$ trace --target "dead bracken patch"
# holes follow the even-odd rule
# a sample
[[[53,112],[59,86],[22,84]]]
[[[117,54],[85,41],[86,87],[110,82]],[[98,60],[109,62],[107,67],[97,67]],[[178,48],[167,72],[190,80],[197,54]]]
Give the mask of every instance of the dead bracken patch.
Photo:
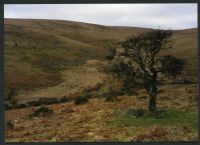
[[[153,130],[146,134],[141,134],[136,137],[136,141],[167,141],[167,136],[166,136],[167,134],[164,128],[160,127],[156,127],[154,128],[153,129]]]
[[[6,129],[6,141],[10,142],[17,141],[49,141],[51,142],[56,141],[60,142],[67,141],[103,141],[107,142],[114,141],[137,141],[141,142],[150,141],[175,141],[179,140],[188,141],[194,141],[198,139],[198,130],[194,127],[195,121],[195,115],[197,110],[197,106],[194,100],[188,101],[189,99],[185,94],[184,86],[178,84],[175,89],[171,90],[170,87],[160,86],[166,91],[160,94],[161,96],[167,96],[165,101],[160,100],[158,95],[158,111],[162,109],[159,108],[165,108],[167,112],[163,112],[160,116],[152,116],[147,115],[139,117],[127,118],[116,124],[114,119],[120,115],[116,110],[126,110],[129,108],[143,108],[146,110],[148,109],[143,107],[148,105],[148,100],[143,99],[139,100],[136,96],[120,96],[120,101],[110,102],[105,101],[105,98],[90,98],[89,102],[82,105],[75,105],[74,102],[67,102],[59,104],[48,105],[48,108],[52,110],[53,112],[50,117],[35,117],[31,118],[27,117],[30,113],[31,115],[36,108],[37,107],[14,110],[9,110],[5,112],[6,120],[11,120],[13,125],[15,126],[15,129]],[[176,102],[180,102],[174,109],[169,110],[173,102],[172,100],[176,100]],[[182,113],[182,108],[187,106],[188,111]],[[165,95],[170,91],[172,95]],[[168,122],[165,118],[171,119]],[[175,97],[172,96],[178,94],[180,94]],[[159,123],[159,126],[153,126],[157,124]],[[186,85],[189,87],[193,87],[190,85]],[[192,107],[188,105],[192,103]],[[176,125],[172,127],[172,123]],[[140,93],[139,96],[143,96]],[[180,123],[176,123],[177,120]]]

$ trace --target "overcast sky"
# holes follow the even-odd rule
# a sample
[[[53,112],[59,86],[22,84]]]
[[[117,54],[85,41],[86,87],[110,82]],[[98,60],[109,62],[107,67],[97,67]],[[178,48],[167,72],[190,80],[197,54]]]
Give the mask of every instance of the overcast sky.
[[[197,27],[197,4],[21,4],[23,5],[17,4],[5,4],[4,7],[4,18],[20,18],[43,19],[53,19],[68,20],[99,24],[105,25],[122,26],[144,27],[153,28],[158,28],[158,27],[166,29],[179,29],[192,28]]]

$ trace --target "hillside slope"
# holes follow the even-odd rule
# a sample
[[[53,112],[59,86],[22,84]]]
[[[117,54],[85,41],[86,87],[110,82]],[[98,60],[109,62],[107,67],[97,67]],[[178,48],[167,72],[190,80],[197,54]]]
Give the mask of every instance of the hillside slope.
[[[123,41],[128,36],[132,34],[145,32],[150,29],[130,27],[121,27],[105,26],[78,22],[55,20],[39,20],[17,19],[5,19],[5,64],[5,80],[6,90],[14,89],[20,91],[25,91],[29,90],[33,91],[37,91],[38,88],[48,90],[41,90],[41,92],[45,92],[50,89],[51,90],[56,88],[64,83],[67,87],[72,80],[78,82],[81,77],[85,80],[98,80],[102,78],[102,74],[99,74],[100,78],[96,77],[97,71],[93,71],[93,75],[86,76],[79,70],[87,60],[97,60],[103,63],[107,54],[108,49],[104,46],[109,42],[116,42]],[[172,50],[167,50],[165,54],[170,53],[187,61],[186,66],[181,78],[196,82],[197,78],[197,28],[191,29],[174,31],[174,34],[172,38],[173,46]],[[78,73],[76,75],[81,76],[76,79],[73,77],[75,69]],[[88,84],[95,84],[94,82]],[[49,96],[55,95],[53,93]],[[36,93],[34,96],[39,94]]]

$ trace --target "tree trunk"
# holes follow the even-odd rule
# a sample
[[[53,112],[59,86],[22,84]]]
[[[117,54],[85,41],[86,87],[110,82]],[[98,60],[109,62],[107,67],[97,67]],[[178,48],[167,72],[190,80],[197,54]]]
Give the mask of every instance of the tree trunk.
[[[155,85],[153,85],[155,84],[151,85],[148,93],[149,95],[149,104],[148,108],[149,106],[149,111],[152,112],[156,112],[157,110],[156,104],[157,94],[157,89]]]
[[[156,104],[157,94],[156,79],[152,78],[149,78],[145,77],[144,81],[144,85],[146,89],[149,96],[149,103],[148,107],[150,112],[156,112],[157,110]]]

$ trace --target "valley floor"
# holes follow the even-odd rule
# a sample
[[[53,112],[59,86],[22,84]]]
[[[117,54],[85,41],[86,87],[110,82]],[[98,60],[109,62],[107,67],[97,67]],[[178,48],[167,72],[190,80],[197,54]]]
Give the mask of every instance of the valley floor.
[[[197,124],[198,120],[197,109],[197,85],[165,85],[159,87],[158,104],[158,109],[165,112],[164,116],[156,118],[157,117],[145,117],[137,118],[124,116],[121,112],[129,108],[142,108],[146,109],[148,102],[148,98],[144,90],[139,91],[137,95],[131,96],[119,96],[120,101],[108,102],[103,98],[98,98],[90,99],[88,103],[80,105],[74,105],[74,102],[70,102],[46,106],[54,111],[53,115],[46,117],[38,117],[30,118],[29,115],[33,112],[35,108],[30,108],[11,110],[6,111],[5,114],[6,122],[10,121],[14,126],[10,129],[7,125],[6,134],[6,142],[72,142],[87,141],[85,142],[100,141],[104,142],[131,141],[133,142],[138,141],[198,141],[198,131]]]

